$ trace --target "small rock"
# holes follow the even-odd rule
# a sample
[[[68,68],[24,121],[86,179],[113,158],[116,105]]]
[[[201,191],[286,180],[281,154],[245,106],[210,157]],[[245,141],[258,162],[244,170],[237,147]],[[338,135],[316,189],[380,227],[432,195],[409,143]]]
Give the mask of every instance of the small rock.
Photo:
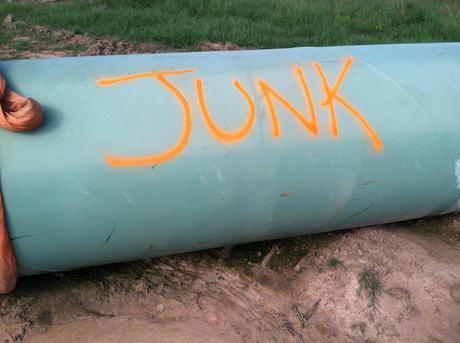
[[[216,323],[218,321],[217,317],[213,314],[211,313],[206,316],[206,320],[207,322],[213,324],[211,323]]]

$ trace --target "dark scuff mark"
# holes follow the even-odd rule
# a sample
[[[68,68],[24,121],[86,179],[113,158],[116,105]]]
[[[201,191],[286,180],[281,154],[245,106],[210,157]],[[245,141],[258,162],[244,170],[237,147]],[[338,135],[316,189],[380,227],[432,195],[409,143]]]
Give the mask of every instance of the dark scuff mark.
[[[280,194],[280,197],[288,197],[294,194],[293,192],[284,192]]]
[[[152,165],[151,169],[153,170],[153,168],[154,170],[157,165],[155,164],[156,165]]]
[[[30,234],[22,235],[10,238],[10,241],[14,241],[14,240],[26,238],[34,236],[38,236],[42,235],[49,234],[59,233],[61,231],[52,231],[50,232],[42,232]]]
[[[375,202],[372,202],[369,206],[345,218],[345,220],[347,220],[355,217],[372,208],[375,204]]]
[[[105,244],[107,244],[109,240],[110,240],[116,229],[116,224],[114,224],[114,225],[111,232],[110,233],[107,237],[105,241]]]
[[[366,182],[359,185],[365,186],[370,185],[377,183],[375,182],[377,181],[372,180],[370,180]]]

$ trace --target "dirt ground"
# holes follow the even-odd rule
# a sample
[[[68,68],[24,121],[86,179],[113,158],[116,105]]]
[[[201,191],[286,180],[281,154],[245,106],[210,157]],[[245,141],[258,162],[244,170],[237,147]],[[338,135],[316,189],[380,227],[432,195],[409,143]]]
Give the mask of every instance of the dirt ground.
[[[16,292],[0,297],[0,342],[309,342],[460,342],[460,214],[431,219],[281,240],[212,250],[70,272],[21,278]],[[0,58],[37,58],[53,56],[87,55],[173,51],[165,47],[149,44],[136,44],[75,34],[64,30],[56,31],[44,27],[30,26],[7,17],[3,21],[2,30],[10,35],[10,39],[0,45]],[[232,50],[241,48],[230,43],[202,42],[201,50]]]
[[[81,271],[22,278],[17,290],[10,295],[0,297],[0,340],[4,342],[292,342],[460,342],[460,215],[423,221],[423,229],[418,232],[420,222],[350,230],[338,233],[306,236],[279,241],[253,244],[89,269]],[[374,278],[371,284],[362,280],[366,275]],[[440,227],[443,234],[430,235]]]

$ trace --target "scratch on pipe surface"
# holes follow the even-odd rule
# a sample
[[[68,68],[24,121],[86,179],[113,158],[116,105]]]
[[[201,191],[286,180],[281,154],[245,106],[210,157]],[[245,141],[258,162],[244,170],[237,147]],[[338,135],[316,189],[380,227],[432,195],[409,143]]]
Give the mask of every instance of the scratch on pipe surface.
[[[107,244],[111,238],[114,233],[116,229],[116,225],[115,223],[110,233],[107,237],[105,241],[105,244]]]
[[[223,177],[220,169],[213,163],[211,164],[216,171],[217,175],[217,178],[222,182],[226,182],[225,178]]]
[[[45,235],[57,233],[62,232],[60,231],[50,231],[48,232],[41,232],[29,234],[21,235],[14,237],[10,238],[11,241],[18,240],[18,239],[22,239],[34,236]]]
[[[128,195],[126,192],[123,192],[123,194],[125,198],[130,204],[135,205],[136,205]]]
[[[363,209],[358,211],[355,213],[351,215],[344,219],[347,220],[353,218],[359,215],[372,208],[375,204],[375,202],[372,202],[371,204]]]

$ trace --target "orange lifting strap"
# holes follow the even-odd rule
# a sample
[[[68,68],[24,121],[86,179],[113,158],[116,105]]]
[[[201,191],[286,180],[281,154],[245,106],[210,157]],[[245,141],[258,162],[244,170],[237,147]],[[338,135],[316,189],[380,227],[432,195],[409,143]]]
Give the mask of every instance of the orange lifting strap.
[[[43,121],[42,109],[37,101],[20,95],[6,88],[6,81],[0,73],[0,127],[12,131],[22,132],[26,131],[30,131],[40,126]],[[15,288],[17,276],[17,270],[15,254],[8,234],[8,230],[6,225],[2,194],[0,193],[0,294],[7,293]]]

